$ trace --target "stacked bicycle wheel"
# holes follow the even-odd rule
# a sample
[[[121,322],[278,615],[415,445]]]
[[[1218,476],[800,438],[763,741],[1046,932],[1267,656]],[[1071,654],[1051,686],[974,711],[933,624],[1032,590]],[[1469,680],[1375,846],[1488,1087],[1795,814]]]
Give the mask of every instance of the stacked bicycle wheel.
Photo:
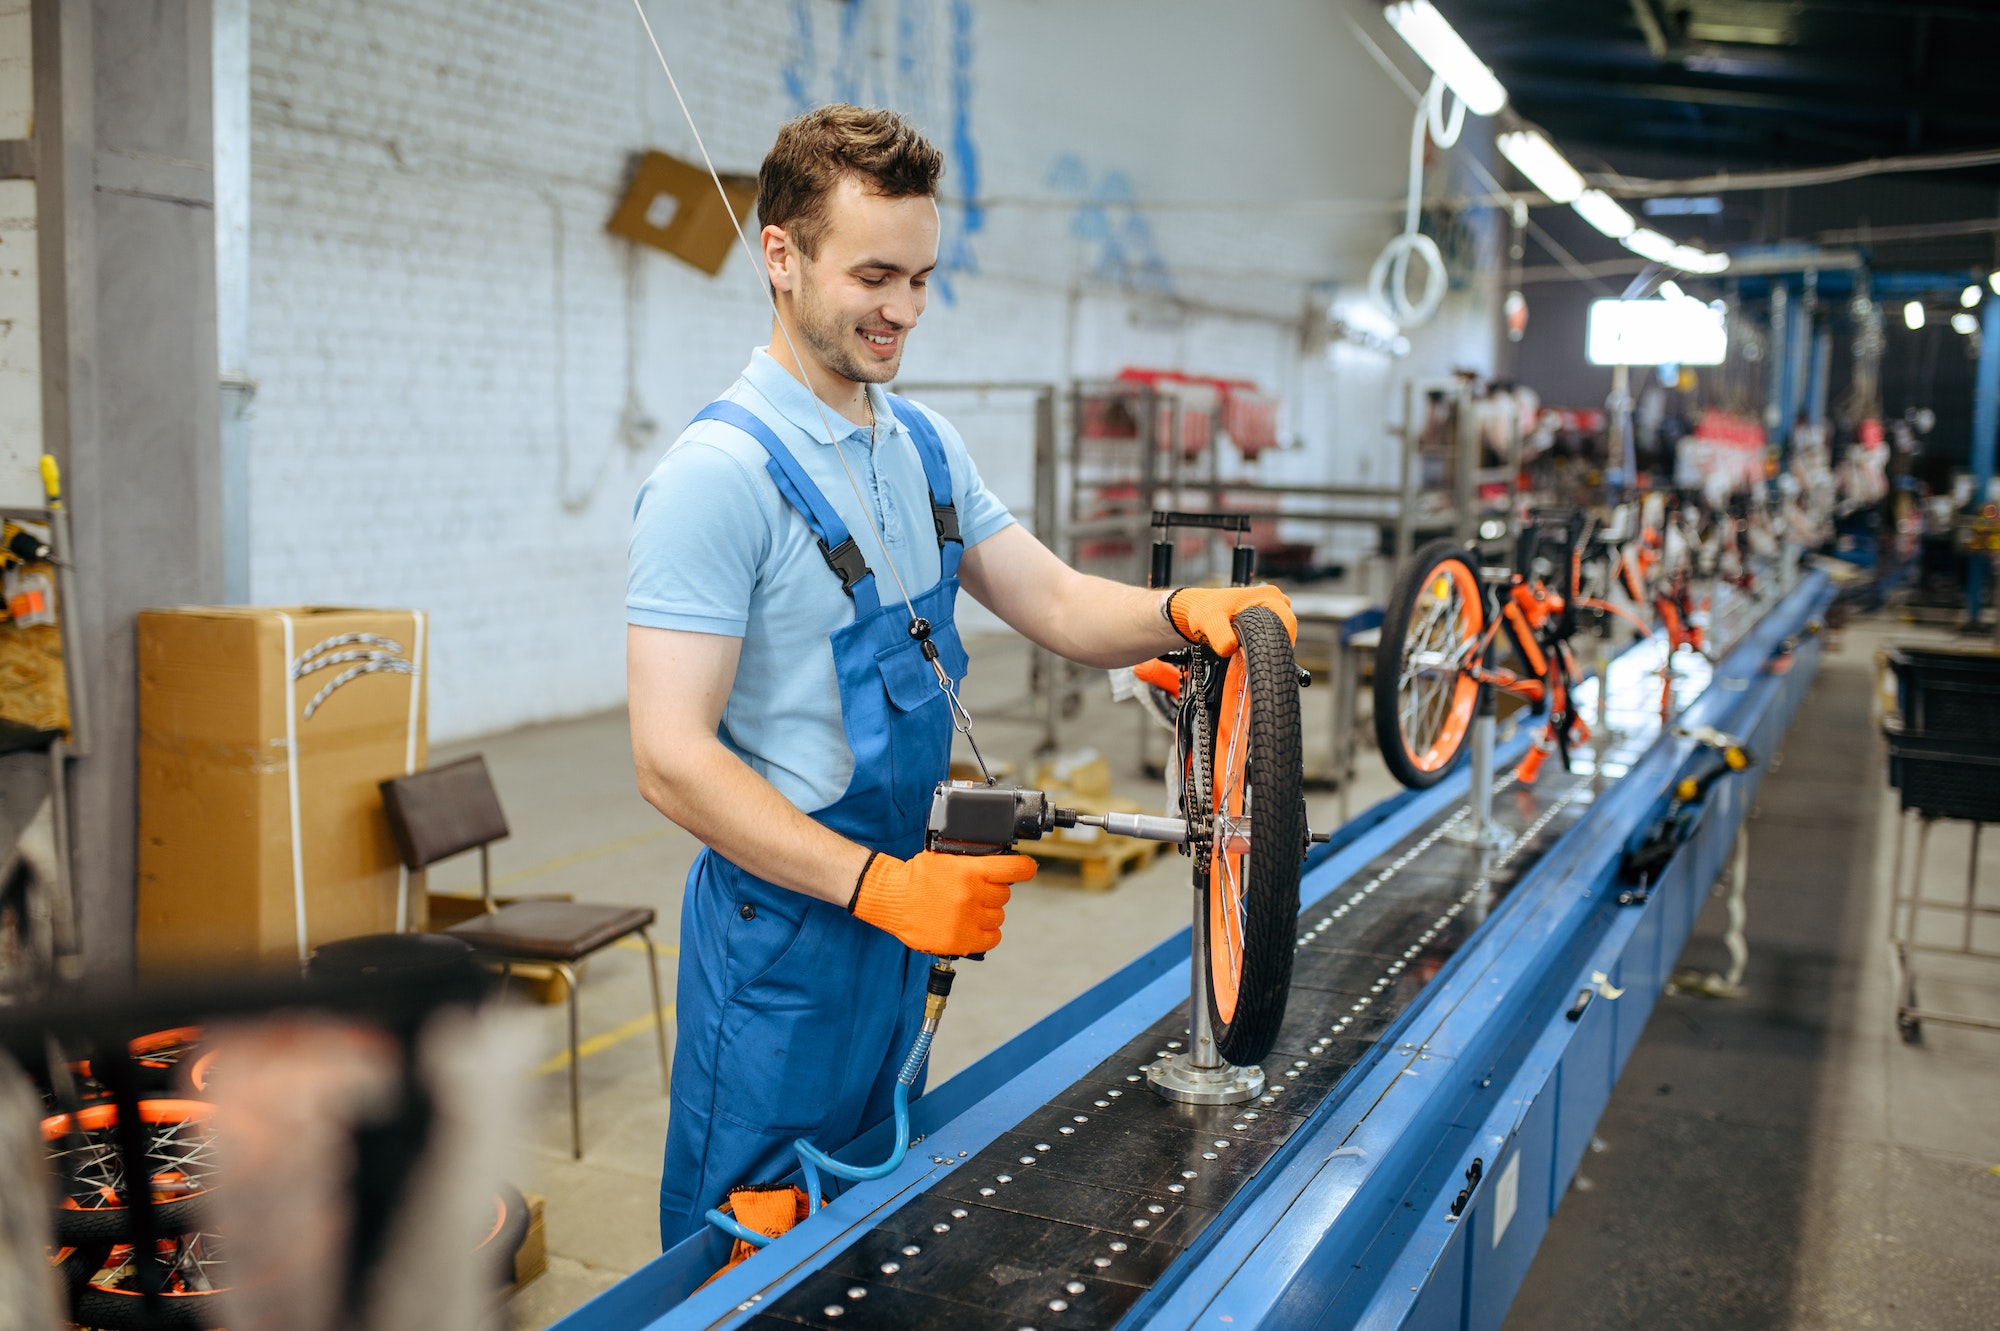
[[[42,1086],[45,1109],[40,1128],[46,1159],[57,1186],[49,1256],[76,1325],[101,1331],[216,1331],[224,1328],[230,1279],[227,1236],[215,1232],[208,1205],[218,1184],[213,1105],[205,1096],[219,1070],[199,1027],[183,1027],[141,1036],[128,1043],[129,1071],[137,1093],[130,1121],[88,1060],[50,1071]],[[518,1190],[502,1185],[477,1233],[467,1236],[472,1251],[496,1289],[513,1282],[513,1260],[529,1229],[529,1208]],[[130,1123],[136,1123],[147,1173],[136,1187],[127,1170]],[[153,1257],[145,1257],[148,1232]]]

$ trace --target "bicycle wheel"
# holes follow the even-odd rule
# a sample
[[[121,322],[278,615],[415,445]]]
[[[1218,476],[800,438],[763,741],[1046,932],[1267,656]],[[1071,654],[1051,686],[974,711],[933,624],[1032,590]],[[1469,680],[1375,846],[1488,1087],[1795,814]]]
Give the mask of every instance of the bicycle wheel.
[[[72,1295],[72,1313],[80,1324],[108,1331],[202,1331],[224,1325],[219,1302],[227,1293],[227,1265],[214,1234],[191,1233],[158,1242],[165,1278],[156,1316],[146,1305],[134,1250],[129,1244],[112,1247],[101,1265]]]
[[[1213,835],[1207,858],[1207,909],[1203,916],[1208,968],[1209,1016],[1220,1056],[1239,1067],[1255,1064],[1268,1055],[1284,1017],[1288,996],[1306,836],[1298,684],[1292,643],[1281,621],[1271,611],[1256,606],[1235,617],[1241,649],[1227,661],[1218,707],[1204,737]]]
[[[1486,626],[1486,611],[1477,573],[1465,550],[1447,538],[1422,546],[1399,576],[1390,594],[1375,662],[1374,709],[1378,747],[1391,773],[1406,787],[1420,789],[1434,785],[1448,772],[1466,745],[1478,696],[1478,684],[1465,672]]]
[[[502,1183],[492,1196],[492,1209],[488,1224],[474,1248],[474,1258],[490,1273],[495,1284],[504,1287],[513,1283],[515,1258],[527,1236],[531,1220],[526,1199],[516,1188]]]
[[[60,1194],[54,1217],[57,1239],[68,1244],[128,1237],[132,1230],[124,1167],[116,1142],[117,1105],[103,1101],[71,1113],[44,1117],[41,1128],[50,1165],[59,1180]],[[139,1100],[138,1111],[148,1142],[150,1187],[156,1232],[168,1234],[193,1228],[202,1197],[213,1185],[212,1141],[206,1124],[214,1106],[202,1101],[170,1099]]]

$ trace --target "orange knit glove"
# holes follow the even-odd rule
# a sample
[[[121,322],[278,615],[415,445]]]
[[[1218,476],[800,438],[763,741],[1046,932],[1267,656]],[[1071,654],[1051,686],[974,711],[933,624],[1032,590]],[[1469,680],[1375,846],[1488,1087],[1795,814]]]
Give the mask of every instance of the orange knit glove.
[[[1231,656],[1238,650],[1239,641],[1232,621],[1238,613],[1252,606],[1263,606],[1275,613],[1284,624],[1289,636],[1296,642],[1297,622],[1287,597],[1275,587],[1268,585],[1212,589],[1200,588],[1179,588],[1170,596],[1167,608],[1172,626],[1191,642],[1204,643],[1220,656]]]
[[[987,951],[998,945],[1011,885],[1035,876],[1036,861],[1019,854],[974,856],[921,852],[906,862],[876,853],[865,866],[849,909],[854,915],[894,935],[914,950],[940,956],[964,956]]]

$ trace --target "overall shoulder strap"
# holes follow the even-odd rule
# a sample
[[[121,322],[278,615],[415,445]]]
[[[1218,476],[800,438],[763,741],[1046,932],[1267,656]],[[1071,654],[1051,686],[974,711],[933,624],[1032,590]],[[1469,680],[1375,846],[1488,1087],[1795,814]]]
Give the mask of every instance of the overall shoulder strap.
[[[887,395],[893,413],[910,432],[926,475],[942,565],[941,577],[955,577],[963,546],[948,463],[941,440],[927,415],[912,403],[896,395]]]
[[[762,444],[768,455],[766,467],[781,494],[807,522],[830,569],[840,578],[844,591],[855,601],[857,618],[873,612],[880,604],[874,577],[844,521],[769,425],[754,413],[736,403],[720,400],[710,403],[689,423],[710,420],[733,426]]]

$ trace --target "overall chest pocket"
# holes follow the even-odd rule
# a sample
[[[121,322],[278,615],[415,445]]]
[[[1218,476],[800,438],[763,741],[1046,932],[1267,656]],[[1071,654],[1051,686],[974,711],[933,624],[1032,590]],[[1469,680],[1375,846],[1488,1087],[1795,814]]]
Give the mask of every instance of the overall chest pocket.
[[[950,709],[931,663],[925,659],[919,642],[907,639],[879,652],[875,659],[890,706],[887,742],[893,803],[903,817],[919,817],[927,810],[934,786],[948,776],[953,729]],[[942,665],[954,682],[963,680],[970,662],[954,628],[948,624],[934,634]]]

